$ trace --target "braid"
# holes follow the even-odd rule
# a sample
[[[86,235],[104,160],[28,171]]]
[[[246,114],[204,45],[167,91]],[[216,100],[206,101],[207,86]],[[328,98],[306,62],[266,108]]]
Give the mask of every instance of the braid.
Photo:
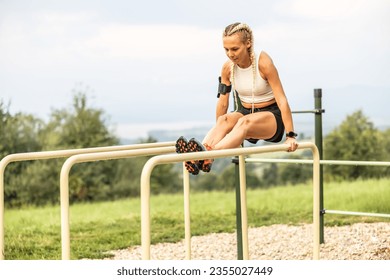
[[[248,50],[250,56],[253,75],[252,94],[252,113],[254,110],[254,93],[256,85],[256,57],[254,51],[254,41],[253,34],[251,29],[247,24],[243,23],[239,23],[237,22],[226,27],[223,33],[223,36],[230,36],[234,34],[239,33],[242,42],[245,43],[249,40],[251,42],[251,46]],[[234,76],[235,64],[232,64],[231,69],[231,81],[234,89]]]

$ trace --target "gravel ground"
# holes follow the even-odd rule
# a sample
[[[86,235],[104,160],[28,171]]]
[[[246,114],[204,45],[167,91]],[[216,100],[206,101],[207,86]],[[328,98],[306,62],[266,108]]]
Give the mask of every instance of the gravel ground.
[[[348,226],[332,227],[325,227],[324,232],[325,243],[320,246],[320,259],[331,260],[390,260],[390,223],[359,223]],[[249,253],[250,259],[261,260],[310,260],[312,256],[312,225],[303,224],[298,226],[275,225],[249,229]],[[192,237],[191,242],[192,259],[199,260],[237,260],[236,233],[216,233],[203,236]],[[151,246],[151,259],[160,260],[185,260],[184,240],[177,243],[162,243]],[[123,250],[111,251],[114,260],[141,260],[141,254],[140,245]]]

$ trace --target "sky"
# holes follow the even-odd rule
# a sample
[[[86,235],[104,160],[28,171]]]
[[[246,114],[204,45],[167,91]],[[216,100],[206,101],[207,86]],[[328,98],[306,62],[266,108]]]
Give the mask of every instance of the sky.
[[[145,137],[150,129],[176,129],[213,124],[215,120],[216,93],[222,65],[227,59],[222,46],[222,30],[232,22],[246,22],[254,32],[256,52],[265,50],[272,58],[277,68],[292,110],[308,110],[314,108],[313,89],[322,87],[325,126],[336,126],[345,115],[361,108],[379,127],[389,126],[390,80],[390,1],[386,0],[242,0],[152,1],[112,0],[108,1],[90,0],[44,1],[0,0],[0,98],[14,112],[30,113],[47,120],[52,110],[71,107],[74,91],[86,92],[90,106],[103,109],[116,134],[122,138]],[[294,116],[296,129],[312,121],[312,116]]]

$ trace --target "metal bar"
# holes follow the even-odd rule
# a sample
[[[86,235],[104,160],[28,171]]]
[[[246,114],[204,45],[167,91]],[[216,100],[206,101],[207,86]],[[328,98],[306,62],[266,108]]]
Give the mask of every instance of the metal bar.
[[[323,165],[343,165],[364,166],[390,166],[390,162],[380,161],[359,161],[337,160],[320,160],[320,164]],[[250,162],[257,163],[255,162],[264,163],[286,163],[307,164],[313,164],[313,160],[295,159],[281,159],[261,158],[246,158],[246,162]]]
[[[159,147],[170,146],[175,145],[175,142],[163,142],[159,143],[151,143],[139,144],[127,145],[111,146],[88,148],[73,149],[52,151],[32,152],[26,153],[22,153],[10,154],[3,158],[0,162],[0,260],[3,260],[5,255],[4,252],[4,176],[5,170],[9,163],[21,161],[39,160],[48,159],[62,158],[72,156],[77,154],[81,154],[101,152],[116,151],[137,149],[146,148]]]
[[[364,166],[390,166],[390,162],[388,162],[382,161],[384,162],[378,161],[357,161],[339,160],[324,160],[319,162],[322,164],[333,165],[345,165]]]
[[[342,165],[365,166],[390,166],[390,162],[372,161],[358,161],[336,160],[320,160],[320,165]],[[277,159],[255,158],[246,158],[246,162],[250,162],[254,163],[258,162],[265,163],[279,163],[312,164],[314,160],[290,159]],[[376,213],[351,212],[350,211],[328,210],[324,210],[325,213],[334,214],[357,215],[367,216],[384,217],[390,217],[390,214]],[[319,208],[324,209],[324,207]]]
[[[238,157],[233,157],[232,163],[233,162],[235,166],[235,183],[236,205],[236,223],[237,255],[237,259],[239,260],[243,260],[243,254],[242,233],[242,224],[241,203],[241,198],[240,181],[239,166]]]
[[[317,111],[314,116],[315,120],[315,143],[317,147],[319,152],[320,160],[324,159],[323,158],[323,140],[322,117],[322,113],[320,113],[322,109],[322,89],[314,89],[314,106]],[[320,166],[320,209],[323,209],[324,200],[323,197],[323,166]],[[324,244],[324,217],[322,214],[320,217],[320,242]]]
[[[183,184],[184,206],[184,213],[185,233],[186,255],[186,260],[190,260],[191,258],[191,237],[190,216],[190,190],[189,177],[189,173],[186,169],[185,167],[185,163],[183,161]]]
[[[178,162],[182,162],[190,160],[200,160],[206,158],[219,158],[236,156],[254,154],[286,151],[289,147],[285,144],[277,145],[254,147],[219,150],[180,154],[162,155],[153,157],[146,162],[142,171],[141,178],[141,233],[142,259],[146,260],[150,259],[150,253],[151,235],[150,228],[151,224],[150,215],[150,177],[154,167],[160,164],[165,164]],[[317,147],[312,143],[307,142],[305,143],[300,143],[298,149],[311,149],[313,156],[313,227],[313,259],[319,259],[320,234],[319,229],[320,214],[319,197],[320,192],[319,191],[319,155]],[[247,206],[245,205],[241,205],[241,210]],[[248,236],[243,236],[243,239],[248,238]]]
[[[248,222],[247,213],[246,186],[246,176],[245,159],[243,155],[239,155],[239,165],[240,187],[240,195],[241,215],[242,237],[242,243],[243,259],[248,261],[249,257],[248,233]]]
[[[321,186],[320,181],[320,155],[317,147],[315,144],[311,147],[313,159],[313,235],[314,233],[313,240],[313,259],[319,260],[319,252],[321,240],[320,223],[321,214],[320,201],[320,191]]]
[[[77,163],[98,161],[101,160],[107,160],[127,158],[139,156],[144,156],[168,153],[172,153],[176,151],[175,146],[168,147],[164,147],[143,149],[139,149],[123,151],[100,152],[100,153],[83,154],[75,155],[68,158],[63,164],[60,175],[60,188],[61,210],[61,229],[62,251],[62,260],[70,260],[70,234],[69,211],[69,172],[73,165]]]
[[[332,214],[349,215],[360,216],[377,217],[390,218],[390,214],[373,213],[363,212],[344,211],[336,210],[326,210],[326,209],[324,210],[325,214]]]
[[[316,114],[320,113],[324,113],[326,111],[323,109],[315,109],[313,110],[304,110],[292,111],[293,114],[302,113],[312,113]]]

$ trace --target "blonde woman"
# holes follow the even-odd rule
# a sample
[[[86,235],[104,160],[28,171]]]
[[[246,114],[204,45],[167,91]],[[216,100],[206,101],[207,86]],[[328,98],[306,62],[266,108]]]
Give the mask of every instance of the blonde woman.
[[[176,149],[178,153],[235,148],[239,147],[245,139],[255,144],[260,140],[278,143],[286,136],[287,151],[292,152],[296,150],[298,146],[296,139],[291,111],[276,68],[271,58],[266,52],[262,51],[255,53],[253,44],[254,40],[252,31],[248,25],[243,23],[235,23],[226,27],[223,33],[223,46],[229,60],[225,62],[222,68],[218,93],[218,100],[216,108],[216,124],[208,133],[201,143],[193,138],[188,141],[182,136],[176,142]],[[189,172],[195,175],[201,170],[209,173],[213,160],[209,160],[186,162],[186,167]],[[229,105],[229,96],[232,89],[236,92],[242,106],[234,112],[227,112]]]

